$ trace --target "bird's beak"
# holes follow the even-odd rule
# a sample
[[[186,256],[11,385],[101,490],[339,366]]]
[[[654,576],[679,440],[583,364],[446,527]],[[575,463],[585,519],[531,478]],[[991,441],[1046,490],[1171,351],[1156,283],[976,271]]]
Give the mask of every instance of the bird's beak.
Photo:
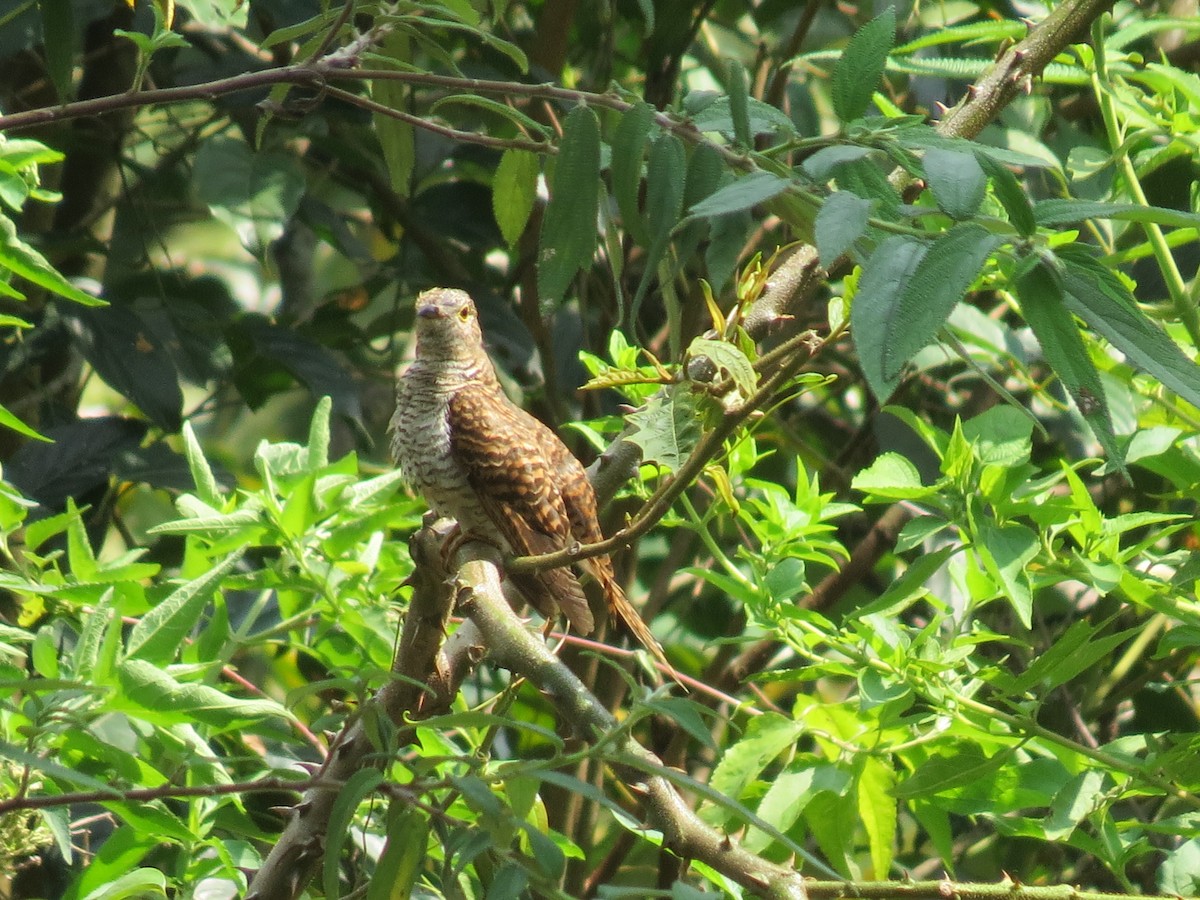
[[[416,315],[421,318],[430,319],[440,318],[444,316],[443,310],[438,306],[431,304],[426,304],[419,307],[416,311]]]

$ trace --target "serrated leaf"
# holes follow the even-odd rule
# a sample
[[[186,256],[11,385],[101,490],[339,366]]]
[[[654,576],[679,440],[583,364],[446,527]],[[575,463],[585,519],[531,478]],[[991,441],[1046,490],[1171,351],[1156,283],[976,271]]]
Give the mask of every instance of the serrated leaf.
[[[850,249],[854,242],[865,232],[873,203],[848,191],[836,191],[825,200],[817,214],[814,223],[815,239],[821,263],[826,268]]]
[[[831,176],[838,167],[845,163],[857,161],[867,156],[872,152],[870,148],[851,145],[838,144],[823,148],[810,156],[804,161],[801,168],[816,181],[824,181]]]
[[[628,415],[627,422],[638,429],[625,439],[641,448],[643,462],[656,464],[672,471],[677,471],[690,454],[701,436],[695,398],[686,387],[678,387],[668,393],[666,397],[656,395],[647,402],[646,406]]]
[[[1010,750],[1004,750],[989,758],[976,744],[964,744],[950,752],[937,752],[917,767],[914,773],[894,788],[893,793],[899,799],[934,796],[947,793],[961,787],[974,783],[988,783],[991,775],[1003,766],[1009,764],[1014,753]]]
[[[221,580],[240,560],[244,551],[238,550],[197,578],[179,587],[143,616],[131,630],[127,643],[126,652],[128,657],[137,657],[161,664],[173,660],[180,650],[185,639],[195,626]]]
[[[766,134],[776,134],[795,135],[797,131],[796,126],[788,116],[779,109],[749,96],[746,101],[746,125],[751,135]],[[736,134],[732,101],[730,97],[719,97],[695,114],[691,120],[693,126],[700,132],[717,132],[723,134]]]
[[[897,381],[909,360],[933,339],[976,278],[992,252],[1002,243],[1002,239],[976,223],[960,223],[939,237],[923,255],[885,319],[875,325],[883,329],[881,366],[884,379],[889,383]]]
[[[286,709],[274,701],[232,696],[206,684],[180,682],[156,664],[141,659],[127,659],[119,665],[117,674],[122,693],[110,701],[111,708],[157,723],[178,723],[197,721],[214,727],[227,729],[269,717],[290,718]]]
[[[946,214],[955,219],[965,219],[974,215],[978,210],[986,194],[987,178],[974,153],[935,149],[928,149],[924,155],[923,166],[926,179],[938,205]]]
[[[896,374],[888,375],[884,365],[890,354],[888,342],[893,339],[902,296],[926,252],[925,244],[901,236],[893,236],[883,240],[865,264],[851,308],[851,332],[858,354],[860,365],[872,391],[881,402],[886,401],[899,382]]]
[[[803,733],[804,727],[802,723],[775,713],[768,712],[751,720],[748,725],[744,737],[727,750],[713,772],[709,782],[711,789],[739,801],[750,785],[779,754],[794,746]]]
[[[1022,314],[1038,341],[1049,364],[1075,402],[1080,413],[1092,428],[1111,461],[1120,466],[1122,458],[1116,442],[1103,386],[1073,317],[1065,305],[1062,290],[1055,273],[1040,262],[1018,277],[1014,289],[1020,301]]]
[[[896,777],[890,762],[886,763],[878,756],[863,754],[859,759],[856,799],[860,817],[867,835],[869,851],[873,870],[871,877],[878,880],[884,880],[889,876],[897,825],[897,802],[893,793]]]
[[[697,337],[688,347],[687,358],[707,357],[717,368],[718,378],[713,381],[719,381],[727,378],[732,379],[741,395],[748,397],[754,390],[757,384],[757,377],[752,364],[744,352],[732,343]]]
[[[984,464],[1011,467],[1028,460],[1031,450],[1031,438],[1034,422],[1025,412],[1010,405],[997,405],[962,423],[962,435],[974,446],[976,455]]]
[[[895,36],[895,11],[889,6],[884,12],[858,30],[843,51],[834,69],[831,90],[833,107],[841,122],[849,122],[864,115],[875,91],[879,86]]]
[[[626,230],[640,246],[648,246],[652,239],[640,212],[638,201],[644,152],[654,120],[654,110],[647,104],[640,100],[624,113],[613,137],[612,146],[611,172],[614,196]]]
[[[671,238],[671,230],[679,221],[682,209],[686,172],[686,155],[682,142],[672,134],[663,134],[652,144],[647,172],[646,217],[651,238],[644,265],[643,273],[634,297],[632,316],[636,321],[639,307],[653,277],[657,274],[658,264],[665,254]]]
[[[1128,221],[1169,226],[1195,228],[1200,227],[1200,214],[1154,206],[1069,199],[1050,199],[1037,202],[1032,208],[1037,223],[1046,227],[1073,224],[1095,218]]]
[[[600,155],[600,135],[598,119],[590,107],[579,105],[570,112],[564,124],[564,132],[554,170],[553,185],[541,232],[538,272],[538,291],[541,302],[548,303],[561,300],[575,275],[591,262],[596,249]]]
[[[1146,317],[1137,307],[1124,283],[1083,247],[1068,247],[1058,250],[1059,259],[1064,263],[1063,284],[1067,306],[1127,357],[1131,364],[1153,376],[1192,405],[1200,407],[1200,369],[1164,331]]]
[[[732,121],[735,146],[744,149],[750,149],[752,139],[748,108],[748,89],[745,69],[735,57],[727,60],[727,82],[729,102],[729,110]]]
[[[767,172],[757,172],[741,178],[722,188],[692,207],[688,213],[690,217],[704,217],[724,215],[749,209],[758,204],[777,196],[787,189],[790,184],[788,180]]]

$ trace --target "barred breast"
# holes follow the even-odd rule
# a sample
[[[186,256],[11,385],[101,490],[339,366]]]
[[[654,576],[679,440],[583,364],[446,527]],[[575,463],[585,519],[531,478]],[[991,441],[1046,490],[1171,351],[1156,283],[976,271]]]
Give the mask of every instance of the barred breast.
[[[465,472],[453,457],[450,443],[449,404],[455,388],[447,384],[446,367],[443,363],[435,373],[418,359],[400,378],[397,389],[397,406],[390,424],[392,457],[410,484],[423,495],[432,510],[439,515],[457,520],[462,530],[489,534],[496,531],[482,508]]]

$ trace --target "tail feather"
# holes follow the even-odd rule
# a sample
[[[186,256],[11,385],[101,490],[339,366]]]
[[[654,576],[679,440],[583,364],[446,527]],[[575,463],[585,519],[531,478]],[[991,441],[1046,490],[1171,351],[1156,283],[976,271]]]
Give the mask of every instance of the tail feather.
[[[604,592],[610,616],[615,617],[655,658],[664,667],[674,680],[678,681],[678,675],[668,660],[662,647],[638,612],[630,602],[615,578],[610,561],[607,557],[599,557],[584,561],[585,568],[599,583]]]

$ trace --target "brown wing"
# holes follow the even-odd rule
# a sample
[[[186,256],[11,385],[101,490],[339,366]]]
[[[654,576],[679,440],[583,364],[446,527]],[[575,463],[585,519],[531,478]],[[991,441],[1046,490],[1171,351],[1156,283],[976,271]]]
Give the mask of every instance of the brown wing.
[[[494,386],[471,384],[456,392],[449,405],[450,454],[465,473],[486,514],[518,555],[536,555],[566,548],[573,541],[572,524],[551,463],[545,455],[543,430],[550,434],[544,425],[505,399]],[[536,609],[549,617],[556,605],[579,633],[590,634],[594,627],[593,617],[579,581],[568,566],[513,578]]]
[[[544,427],[538,433],[544,457],[548,460],[562,498],[573,536],[579,543],[594,543],[604,539],[599,523],[595,493],[582,465],[554,433]],[[661,646],[637,611],[632,605],[616,580],[612,563],[608,554],[580,560],[580,567],[601,585],[610,615],[618,620],[647,649],[674,674]]]

